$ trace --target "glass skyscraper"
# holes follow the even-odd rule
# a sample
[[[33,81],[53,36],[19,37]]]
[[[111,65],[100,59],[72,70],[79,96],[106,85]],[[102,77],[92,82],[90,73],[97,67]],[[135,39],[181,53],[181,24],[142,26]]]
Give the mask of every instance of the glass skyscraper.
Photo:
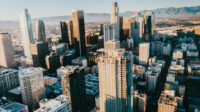
[[[28,14],[28,9],[24,9],[22,13],[21,13],[19,17],[19,21],[21,36],[21,42],[23,46],[24,50],[24,55],[30,59],[32,60],[32,56],[30,47],[30,43],[34,43],[32,28],[31,18],[29,12]]]

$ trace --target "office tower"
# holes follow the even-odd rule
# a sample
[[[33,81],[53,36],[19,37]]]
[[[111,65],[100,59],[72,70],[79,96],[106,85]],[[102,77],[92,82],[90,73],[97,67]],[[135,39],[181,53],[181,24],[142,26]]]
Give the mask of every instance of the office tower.
[[[24,50],[24,55],[27,57],[32,60],[32,56],[30,46],[31,43],[34,43],[32,28],[31,18],[29,12],[28,14],[28,9],[24,9],[22,13],[20,15],[19,20],[20,28],[21,36],[21,40]]]
[[[92,66],[97,65],[97,59],[96,61],[97,57],[97,53],[95,52],[89,52],[88,55],[88,61],[87,59],[88,63],[88,67],[94,67]]]
[[[29,67],[30,68],[26,68],[19,70],[19,74],[18,72],[20,82],[20,86],[22,93],[23,104],[29,105],[28,106],[30,111],[32,111],[39,107],[39,101],[47,96],[45,94],[45,89],[43,77],[43,70],[41,68],[37,68]]]
[[[162,52],[163,43],[160,41],[154,41],[150,43],[150,50],[151,48],[150,52],[151,51],[150,55],[153,56],[161,56]]]
[[[140,16],[140,13],[136,13],[139,15],[134,15],[134,16],[131,23],[131,36],[133,37],[134,41],[135,48],[136,46],[137,48],[142,41],[143,43],[144,29],[144,18],[141,14]]]
[[[75,39],[76,45],[75,44],[76,48],[75,46],[77,53],[78,54],[80,55],[78,56],[86,56],[87,54],[86,50],[85,35],[85,29],[84,16],[84,12],[81,10],[76,10],[72,12],[73,26],[73,38]]]
[[[36,35],[36,40],[39,41],[46,42],[46,37],[45,30],[45,26],[43,20],[36,20],[35,29],[36,27],[36,32],[35,37]]]
[[[63,54],[60,58],[60,62],[62,66],[71,65],[71,60],[75,59],[74,58],[74,55],[72,54]]]
[[[46,56],[45,60],[46,62],[46,66],[49,71],[49,72],[54,73],[56,72],[56,68],[57,69],[61,66],[60,61],[59,55],[58,55],[55,53],[51,52],[50,54]]]
[[[2,95],[8,92],[8,90],[10,90],[19,86],[19,84],[18,71],[13,69],[0,68],[0,89],[1,87],[0,95]]]
[[[134,111],[130,108],[132,108],[131,103],[131,96],[132,76],[132,62],[133,64],[132,58],[132,54],[131,52],[127,52],[123,49],[102,49],[98,50],[98,52],[102,52],[98,58],[99,79],[99,83],[100,107],[100,111],[103,112],[117,112]]]
[[[146,71],[148,72],[150,72],[146,74],[146,78],[147,76],[146,80],[147,88],[148,92],[155,92],[157,86],[158,78],[158,74],[151,71]]]
[[[123,30],[123,16],[120,16],[119,19],[119,23],[120,37],[120,42],[124,40],[126,40],[126,39],[123,34],[124,33]]]
[[[67,49],[68,51],[69,46],[68,48],[68,43],[59,43],[61,44],[53,45],[51,47],[52,51],[59,55],[62,55]]]
[[[119,41],[115,36],[115,25],[113,24],[108,24],[104,25],[104,48],[106,44],[106,42],[111,41]]]
[[[104,48],[104,40],[103,36],[99,36],[98,39],[98,44],[97,42],[98,46],[98,49],[103,48]]]
[[[120,40],[120,27],[119,12],[119,8],[117,2],[113,2],[112,4],[111,15],[111,19],[110,23],[114,25],[114,27],[115,31],[114,29],[115,33],[114,34],[116,39],[119,40]]]
[[[149,56],[150,56],[150,44],[148,43],[142,43],[140,44],[139,45],[139,63],[143,65],[147,65]]]
[[[123,18],[123,26],[124,32],[124,36],[128,36],[126,37],[131,36],[131,26],[132,18]]]
[[[154,12],[149,12],[145,13],[145,18],[144,33],[144,40],[147,41],[152,41],[153,40],[153,36],[155,27],[155,16]]]
[[[103,35],[103,28],[104,24],[101,24],[99,25],[100,29],[99,27],[100,33],[100,35]]]
[[[12,45],[10,34],[6,33],[0,33],[0,52],[1,56],[0,61],[0,66],[3,66],[9,68],[9,67],[13,67],[15,63],[14,60],[14,56],[15,52]]]
[[[58,68],[63,72],[62,81],[62,88],[63,96],[64,94],[71,105],[72,107],[72,111],[75,112],[79,111],[83,112],[87,111],[86,100],[86,95],[85,82],[84,67],[74,66],[66,66],[68,67],[64,67]]]
[[[66,96],[62,95],[61,95],[57,97],[56,98],[47,100],[48,99],[44,99],[40,101],[40,108],[33,112],[48,112],[46,111],[51,112],[72,112],[71,107],[69,103],[66,99]]]
[[[85,37],[85,41],[87,46],[90,45],[94,45],[98,43],[98,35],[97,35],[94,33],[88,33]]]
[[[176,112],[177,110],[177,104],[178,106],[177,101],[176,97],[170,96],[168,93],[162,92],[158,101],[158,112]]]
[[[133,108],[134,112],[146,112],[147,100],[147,95],[145,94],[138,93],[138,91],[134,91],[133,94]]]
[[[41,67],[46,68],[45,57],[50,54],[49,53],[48,43],[44,42],[37,42],[33,44],[31,44],[31,50],[32,54],[33,62],[34,67]]]
[[[61,30],[62,38],[62,42],[67,43],[68,43],[71,48],[73,45],[73,21],[71,20],[68,21],[62,21],[60,22]]]

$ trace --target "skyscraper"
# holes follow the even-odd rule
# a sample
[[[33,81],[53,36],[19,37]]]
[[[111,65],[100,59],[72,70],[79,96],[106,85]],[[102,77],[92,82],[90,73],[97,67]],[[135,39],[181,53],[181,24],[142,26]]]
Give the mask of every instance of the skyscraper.
[[[144,40],[147,41],[152,41],[153,40],[153,36],[155,25],[155,16],[154,12],[148,12],[145,14],[145,18],[144,33]]]
[[[73,21],[71,20],[67,21],[62,21],[60,22],[61,30],[62,38],[62,42],[67,43],[69,43],[69,46],[72,47],[73,43]]]
[[[33,44],[31,44],[31,50],[32,54],[33,62],[34,67],[41,67],[46,68],[45,57],[50,54],[49,53],[48,43],[46,42],[37,42]]]
[[[103,112],[124,112],[128,111],[129,112],[133,111],[132,109],[131,102],[131,98],[132,74],[132,54],[131,52],[127,52],[123,49],[101,49],[97,52],[102,52],[102,56],[101,54],[98,58],[99,80],[100,107],[100,111]]]
[[[34,43],[32,28],[31,18],[29,12],[28,14],[28,9],[24,9],[22,13],[20,14],[19,19],[20,28],[21,36],[21,40],[24,50],[24,55],[27,57],[32,60],[32,56],[30,47],[30,43]]]
[[[30,110],[32,111],[39,107],[39,101],[47,96],[45,94],[45,89],[43,77],[43,70],[40,68],[35,68],[29,67],[31,68],[26,68],[19,70],[19,74],[20,86],[22,92],[22,96],[23,102],[24,104],[28,105],[29,109]]]
[[[138,93],[138,91],[134,91],[133,94],[133,102],[134,112],[146,112],[147,100],[147,95],[145,94]]]
[[[119,8],[117,2],[113,2],[112,4],[111,15],[111,19],[110,23],[113,24],[114,24],[115,28],[114,26],[115,29],[115,33],[113,34],[115,34],[115,38],[118,40],[120,40],[120,23],[119,12]]]
[[[53,52],[50,53],[50,54],[45,57],[46,65],[46,66],[50,73],[55,73],[56,72],[56,68],[57,69],[61,66],[60,62],[60,58],[59,55]]]
[[[123,29],[123,16],[120,16],[119,19],[119,23],[120,37],[120,42],[127,39],[126,38],[125,36],[124,38],[123,32],[124,34]]]
[[[83,10],[75,10],[72,12],[73,26],[73,37],[75,40],[75,44],[76,44],[75,46],[77,54],[79,54],[81,56],[85,56],[87,55],[86,52],[87,54],[86,50],[85,35],[85,27],[84,18],[84,14]]]
[[[45,26],[43,20],[36,20],[35,29],[36,27],[36,35],[35,33],[37,41],[41,41],[46,42],[46,37],[45,30]]]
[[[12,45],[11,40],[10,34],[6,33],[0,33],[0,52],[1,56],[0,61],[0,66],[9,67],[7,68],[12,67],[13,67],[15,62],[14,61],[14,55],[15,53]]]
[[[104,30],[104,46],[106,42],[112,40],[116,40],[115,35],[115,25],[113,24],[105,24],[103,28]]]
[[[146,80],[147,88],[148,92],[155,92],[156,91],[156,87],[158,82],[158,74],[154,72],[151,71],[147,71],[146,76]]]
[[[86,100],[86,95],[85,80],[84,71],[84,67],[74,66],[66,66],[68,67],[63,67],[59,68],[60,72],[63,72],[60,74],[63,74],[62,79],[62,91],[65,96],[67,96],[67,100],[68,100],[72,107],[72,111],[75,112],[79,111],[83,112],[87,111]]]
[[[126,33],[124,33],[124,36],[128,36],[126,37],[131,36],[131,26],[132,18],[123,18],[123,28],[125,32],[126,30]]]
[[[150,44],[148,43],[143,43],[139,44],[139,63],[143,65],[146,65],[148,63],[148,59],[150,55]]]
[[[136,13],[133,17],[131,24],[131,37],[133,37],[134,41],[135,48],[136,46],[137,48],[142,41],[143,43],[144,31],[144,18],[141,14],[140,16],[140,13]]]

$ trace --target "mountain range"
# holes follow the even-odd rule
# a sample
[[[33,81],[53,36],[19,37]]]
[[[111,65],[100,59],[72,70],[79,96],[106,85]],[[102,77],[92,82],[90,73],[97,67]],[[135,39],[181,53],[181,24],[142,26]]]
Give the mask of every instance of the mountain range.
[[[147,10],[139,11],[140,13],[144,13],[149,11],[153,11],[154,12],[157,19],[163,19],[161,18],[167,19],[174,18],[178,18],[195,17],[200,17],[200,6],[196,6],[194,7],[186,7],[176,8],[172,7],[166,8],[162,8],[151,10]],[[102,22],[109,21],[110,19],[110,14],[108,13],[85,13],[85,22]],[[63,16],[59,16],[49,17],[39,18],[42,19],[48,23],[53,23],[57,21],[66,20],[67,20],[71,19],[71,15],[67,15]],[[136,12],[132,11],[127,11],[119,14],[121,15],[120,16],[126,17],[130,17]]]
[[[146,10],[140,11],[138,12],[144,13],[148,11],[153,11],[155,13],[156,19],[167,19],[174,18],[172,19],[179,18],[196,17],[200,17],[200,6],[196,6],[192,7],[184,7],[178,8],[172,7],[166,8],[162,8],[151,10]],[[110,20],[110,14],[108,13],[85,13],[85,21],[86,23],[91,22],[105,22]],[[37,18],[33,19],[33,24],[36,19],[40,19],[44,20],[44,21],[46,25],[50,25],[59,24],[59,21],[63,20],[67,20],[71,19],[71,15],[66,15],[62,16],[57,16],[47,17]],[[0,32],[3,29],[11,28],[15,28],[17,25],[17,21],[0,21]],[[136,12],[132,11],[127,11],[119,14],[121,15],[120,16],[126,17],[130,17]]]

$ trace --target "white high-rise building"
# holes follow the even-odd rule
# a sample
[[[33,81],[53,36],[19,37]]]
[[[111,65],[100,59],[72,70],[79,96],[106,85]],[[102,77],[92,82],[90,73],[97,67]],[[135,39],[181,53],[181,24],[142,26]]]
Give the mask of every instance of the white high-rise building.
[[[123,49],[101,49],[97,52],[102,52],[102,56],[101,54],[98,59],[99,75],[99,82],[100,108],[100,112],[129,112],[133,111],[132,108],[131,94],[132,82],[132,64],[133,62],[132,57],[132,53],[131,52],[127,52]]]
[[[21,36],[21,42],[23,46],[24,50],[24,55],[30,59],[32,60],[32,56],[30,46],[31,43],[34,43],[32,28],[31,18],[29,12],[28,14],[28,9],[24,9],[22,13],[21,13],[19,17],[19,21]]]
[[[114,24],[115,28],[114,26],[115,30],[115,38],[118,40],[120,40],[120,27],[119,12],[119,8],[117,2],[113,2],[112,4],[111,15],[111,19],[110,23],[113,24]]]
[[[150,44],[148,43],[143,43],[139,44],[139,63],[143,65],[146,65],[148,63],[148,59],[150,54]]]
[[[7,68],[12,67],[13,67],[15,62],[14,61],[14,56],[15,52],[13,47],[12,44],[10,34],[6,33],[0,33],[0,52],[1,56],[0,61],[0,66],[9,67]]]
[[[18,73],[20,82],[20,87],[22,92],[22,96],[23,102],[24,104],[28,105],[29,109],[29,110],[33,110],[37,108],[38,106],[39,108],[39,101],[46,97],[45,93],[45,89],[43,75],[43,70],[40,68],[36,68],[30,67],[28,68],[20,69]]]

